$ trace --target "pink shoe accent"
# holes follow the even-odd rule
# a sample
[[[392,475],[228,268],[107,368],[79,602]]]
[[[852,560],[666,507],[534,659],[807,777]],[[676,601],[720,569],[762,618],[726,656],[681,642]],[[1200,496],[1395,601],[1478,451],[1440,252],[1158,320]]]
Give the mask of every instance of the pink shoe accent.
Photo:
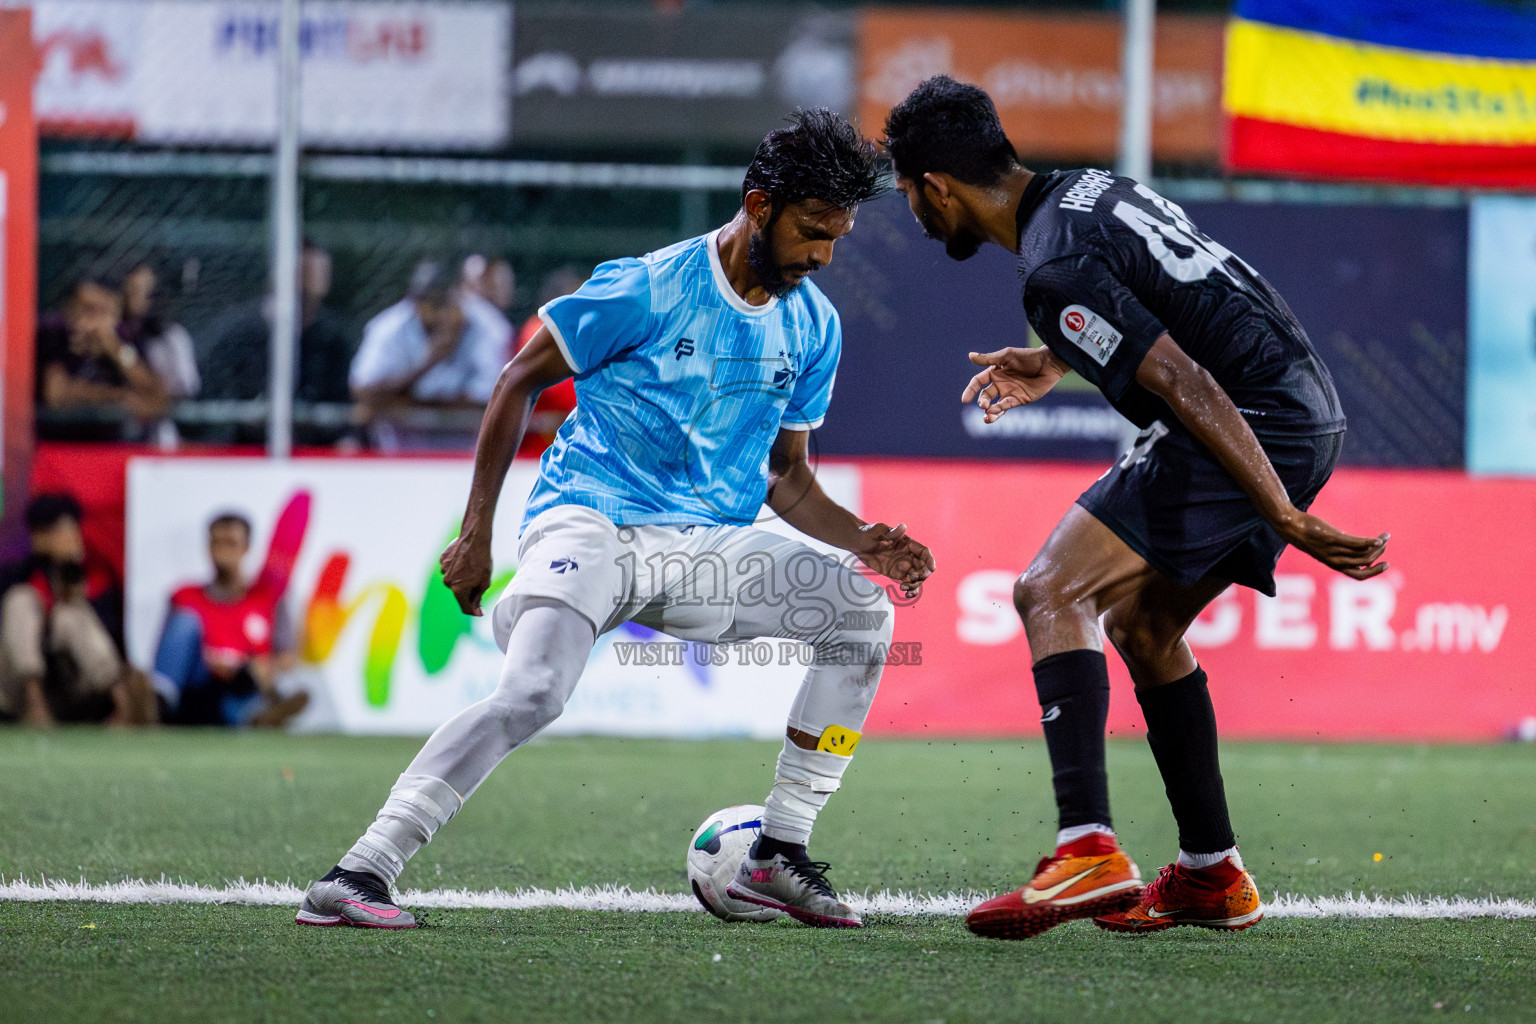
[[[773,879],[773,871],[770,867],[766,869],[753,869],[751,873],[751,881],[754,883],[770,883]]]
[[[830,917],[813,913],[758,895],[747,890],[738,890],[731,885],[727,885],[726,896],[740,901],[778,910],[805,924],[817,927],[834,928],[863,928],[862,922],[847,919]]]
[[[376,909],[359,902],[348,899],[342,899],[338,902],[350,904],[384,920],[391,920],[399,916],[401,912],[398,908],[392,908],[388,910]]]

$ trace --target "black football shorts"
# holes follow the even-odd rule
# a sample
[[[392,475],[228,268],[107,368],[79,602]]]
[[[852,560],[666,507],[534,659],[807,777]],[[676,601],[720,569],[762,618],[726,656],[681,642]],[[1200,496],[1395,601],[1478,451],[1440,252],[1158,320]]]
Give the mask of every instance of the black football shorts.
[[[1244,491],[1208,450],[1179,424],[1170,429],[1159,422],[1141,433],[1135,446],[1079,498],[1077,503],[1105,525],[1160,572],[1186,586],[1208,576],[1241,584],[1273,597],[1275,590],[1273,571],[1286,544],[1260,516]],[[1339,457],[1344,436],[1342,432],[1318,436],[1261,438],[1261,443],[1296,508],[1306,510],[1328,480]]]

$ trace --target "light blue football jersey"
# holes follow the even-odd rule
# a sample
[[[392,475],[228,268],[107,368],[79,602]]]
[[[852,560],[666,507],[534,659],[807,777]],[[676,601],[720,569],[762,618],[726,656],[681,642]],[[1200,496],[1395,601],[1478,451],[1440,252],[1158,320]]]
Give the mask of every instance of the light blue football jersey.
[[[829,404],[841,347],[841,327],[835,308],[816,286],[807,280],[789,294],[760,306],[749,305],[733,290],[721,266],[714,231],[641,257],[608,261],[574,294],[553,300],[538,311],[575,373],[576,406],[541,459],[539,478],[529,498],[524,524],[554,505],[573,504],[593,508],[617,524],[751,524],[765,498],[769,451],[781,428],[808,430],[820,425]]]

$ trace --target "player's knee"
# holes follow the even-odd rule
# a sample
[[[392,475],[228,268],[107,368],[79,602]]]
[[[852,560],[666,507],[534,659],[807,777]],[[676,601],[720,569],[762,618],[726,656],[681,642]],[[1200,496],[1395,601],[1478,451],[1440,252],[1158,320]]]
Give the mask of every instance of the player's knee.
[[[892,600],[884,589],[880,589],[875,598],[868,606],[859,610],[865,613],[870,642],[888,647],[894,633],[895,610]]]
[[[864,611],[869,618],[869,627],[860,639],[870,652],[867,671],[859,683],[866,690],[865,699],[866,703],[873,700],[873,692],[878,686],[884,666],[889,659],[894,631],[894,605],[886,592],[881,590],[876,601]]]
[[[568,695],[555,670],[547,666],[531,666],[522,671],[510,685],[504,682],[493,699],[494,709],[507,731],[522,734],[531,724],[535,728],[543,728],[561,715]]]
[[[835,574],[835,591],[830,583],[816,594],[810,595],[789,613],[796,618],[812,624],[809,631],[820,635],[809,638],[813,646],[838,645],[850,643],[889,644],[894,629],[894,607],[886,590],[863,575],[841,566]]]
[[[835,602],[834,625],[812,643],[819,663],[861,667],[862,671],[846,673],[846,681],[862,694],[859,699],[866,702],[872,699],[888,657],[894,632],[895,609],[888,593],[865,577],[850,570]]]
[[[1022,621],[1027,622],[1034,616],[1057,606],[1060,600],[1060,592],[1049,572],[1033,565],[1016,579],[1012,593],[1014,606]]]

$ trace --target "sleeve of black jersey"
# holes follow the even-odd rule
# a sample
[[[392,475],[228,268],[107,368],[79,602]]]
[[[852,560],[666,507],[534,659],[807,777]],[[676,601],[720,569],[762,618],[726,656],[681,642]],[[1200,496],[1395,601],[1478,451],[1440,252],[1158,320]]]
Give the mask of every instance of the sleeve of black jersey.
[[[1024,304],[1029,321],[1050,350],[1113,401],[1120,399],[1134,380],[1139,365],[1165,328],[1117,278],[1101,257],[1077,254],[1046,262],[1032,273],[1025,284]]]

